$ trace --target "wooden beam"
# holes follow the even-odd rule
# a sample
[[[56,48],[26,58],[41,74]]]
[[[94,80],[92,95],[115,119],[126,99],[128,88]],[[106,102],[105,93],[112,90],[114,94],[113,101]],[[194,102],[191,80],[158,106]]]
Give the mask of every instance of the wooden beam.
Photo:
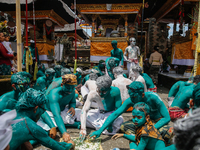
[[[158,21],[164,17],[166,15],[173,9],[178,5],[180,5],[178,4],[182,1],[180,0],[168,0],[157,12],[153,15],[154,19],[155,17],[157,21]]]

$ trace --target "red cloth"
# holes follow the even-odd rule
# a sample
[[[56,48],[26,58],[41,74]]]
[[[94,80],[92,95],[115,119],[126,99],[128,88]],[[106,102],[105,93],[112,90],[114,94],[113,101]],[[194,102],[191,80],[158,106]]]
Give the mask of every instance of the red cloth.
[[[136,65],[138,63],[138,59],[129,59],[130,61],[135,63]]]
[[[185,117],[187,114],[189,109],[186,109],[184,110],[180,108],[176,107],[170,107],[169,110],[169,114],[172,121],[174,121],[181,118]]]
[[[4,47],[2,43],[0,43],[0,65],[4,64],[9,65],[12,67],[12,65],[10,59],[14,58],[13,57],[13,54],[8,54],[8,52],[6,48]]]
[[[157,92],[157,87],[156,86],[153,88],[149,88],[146,90],[153,92],[157,93],[155,92]]]

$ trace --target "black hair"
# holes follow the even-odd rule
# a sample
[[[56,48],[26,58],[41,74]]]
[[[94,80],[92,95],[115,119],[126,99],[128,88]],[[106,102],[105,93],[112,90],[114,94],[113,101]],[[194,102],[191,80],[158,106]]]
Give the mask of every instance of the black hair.
[[[154,46],[154,50],[159,51],[159,46]]]
[[[196,75],[194,78],[193,83],[198,84],[200,81],[200,75]]]
[[[174,123],[174,131],[175,135],[174,140],[177,150],[199,150],[200,146],[200,112],[200,108],[193,110],[193,113],[189,114],[189,117],[185,118],[179,119]]]
[[[15,56],[17,56],[17,53],[15,52],[12,54]]]

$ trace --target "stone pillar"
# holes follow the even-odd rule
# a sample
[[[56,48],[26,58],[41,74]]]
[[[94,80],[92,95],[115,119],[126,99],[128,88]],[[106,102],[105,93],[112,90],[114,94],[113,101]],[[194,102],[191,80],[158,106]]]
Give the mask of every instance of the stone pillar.
[[[128,35],[128,16],[126,14],[124,18],[125,20],[125,31],[124,36],[127,37]]]

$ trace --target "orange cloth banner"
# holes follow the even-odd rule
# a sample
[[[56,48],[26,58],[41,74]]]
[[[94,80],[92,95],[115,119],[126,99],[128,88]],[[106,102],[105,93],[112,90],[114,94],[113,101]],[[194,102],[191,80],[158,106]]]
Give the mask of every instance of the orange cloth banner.
[[[41,55],[49,55],[48,51],[51,51],[52,48],[54,51],[54,45],[50,45],[46,43],[36,43],[36,47],[38,48],[38,54]]]
[[[111,56],[111,53],[110,53],[113,48],[110,41],[108,42],[91,42],[90,55],[93,56]],[[123,53],[125,50],[125,49],[128,45],[128,43],[126,42],[120,42],[120,40],[117,44],[117,47],[121,49],[122,49]]]
[[[181,44],[175,44],[175,52],[174,59],[194,59],[193,52],[191,48],[192,41],[188,41],[190,42],[179,43]]]

